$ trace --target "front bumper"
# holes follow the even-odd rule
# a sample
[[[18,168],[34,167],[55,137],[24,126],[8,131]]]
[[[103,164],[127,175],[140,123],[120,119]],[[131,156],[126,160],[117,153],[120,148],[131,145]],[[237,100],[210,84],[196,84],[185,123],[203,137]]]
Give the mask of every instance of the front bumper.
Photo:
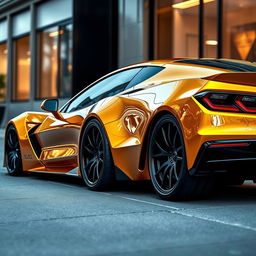
[[[219,175],[225,173],[233,174],[235,175],[239,174],[247,178],[256,178],[256,140],[224,140],[222,141],[209,141],[204,143],[201,147],[198,154],[195,162],[193,166],[189,171],[191,175],[198,176]]]

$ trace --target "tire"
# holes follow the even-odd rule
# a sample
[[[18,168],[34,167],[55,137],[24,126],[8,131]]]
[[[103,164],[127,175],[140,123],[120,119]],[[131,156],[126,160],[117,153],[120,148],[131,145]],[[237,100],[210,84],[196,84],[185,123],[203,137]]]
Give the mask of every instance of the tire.
[[[155,191],[161,199],[174,201],[181,200],[188,200],[207,195],[212,189],[213,180],[207,177],[195,177],[190,175],[187,169],[186,152],[182,132],[178,122],[172,115],[166,114],[159,118],[152,129],[149,143],[148,154],[148,163],[151,180]]]
[[[6,135],[5,154],[6,167],[8,172],[11,176],[18,176],[22,174],[23,173],[22,162],[20,147],[18,135],[16,129],[14,126],[15,125],[11,125],[7,128]]]
[[[91,119],[88,123],[84,129],[81,139],[80,146],[79,157],[79,161],[81,173],[84,181],[87,186],[92,190],[98,191],[102,191],[107,189],[113,184],[115,179],[114,172],[114,166],[110,149],[108,140],[104,130],[100,122],[96,119]]]

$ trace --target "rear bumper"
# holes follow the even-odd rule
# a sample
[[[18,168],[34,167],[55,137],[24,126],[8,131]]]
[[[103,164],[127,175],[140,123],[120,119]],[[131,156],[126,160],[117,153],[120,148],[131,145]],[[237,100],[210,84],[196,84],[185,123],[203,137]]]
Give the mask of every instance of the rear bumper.
[[[201,147],[198,154],[195,162],[193,166],[189,171],[191,175],[197,176],[218,175],[226,173],[236,174],[240,174],[247,178],[256,178],[256,140],[224,140],[222,141],[209,141],[204,143]]]

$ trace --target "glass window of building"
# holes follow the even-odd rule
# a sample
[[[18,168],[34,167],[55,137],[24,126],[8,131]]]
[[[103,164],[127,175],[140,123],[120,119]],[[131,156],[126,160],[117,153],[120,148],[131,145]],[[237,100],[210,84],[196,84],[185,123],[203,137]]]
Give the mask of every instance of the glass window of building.
[[[38,36],[39,42],[38,46],[39,58],[39,74],[38,81],[37,98],[58,97],[70,97],[71,93],[72,55],[72,24],[67,24],[69,25],[58,26],[38,32]]]
[[[1,43],[0,46],[0,101],[5,101],[6,95],[6,85],[7,67],[7,47],[6,43]]]
[[[39,88],[37,92],[38,94],[38,98],[57,97],[57,85],[58,51],[58,36],[59,34],[58,27],[53,27],[55,28],[48,29],[39,33],[39,59],[40,57],[39,64]]]
[[[66,20],[72,18],[73,0],[52,0],[48,1],[40,1],[40,2],[37,6],[37,16],[36,21],[37,19],[36,25],[38,29],[43,28],[52,24],[55,24],[61,21]]]
[[[14,67],[13,65],[14,73],[14,83],[13,100],[18,100],[16,101],[25,100],[29,100],[30,96],[30,49],[29,36],[25,36],[14,40],[13,42],[14,44]]]
[[[204,20],[203,18],[204,24],[204,57],[211,58],[216,58],[217,56],[217,44],[218,46],[217,37],[217,0],[204,0]]]
[[[59,86],[59,97],[70,97],[72,93],[72,26],[70,23],[69,25],[61,27],[61,31],[63,31],[64,32],[60,34],[60,46],[59,67],[59,75],[60,79]]]
[[[7,37],[7,21],[5,20],[1,20],[3,21],[0,21],[0,63],[0,102],[5,101],[6,99],[6,91],[7,69],[7,43],[6,45]]]
[[[256,10],[256,0],[245,0],[241,1],[227,0],[223,0],[223,57],[237,59],[252,61],[256,61],[256,18],[255,14]]]
[[[30,39],[29,35],[30,29],[30,22],[31,18],[30,11],[26,10],[17,14],[12,17],[12,25],[13,49],[13,66],[12,64],[13,72],[13,85],[12,98],[14,101],[18,101],[29,100],[30,96]],[[23,35],[26,34],[26,36]]]
[[[156,18],[155,16],[156,21],[155,30],[156,34],[155,43],[155,54],[156,54],[155,58],[158,59],[171,58],[173,54],[173,40],[172,36],[173,32],[172,26],[173,14],[170,2],[158,0],[156,4]]]
[[[6,20],[2,20],[1,22],[0,20],[0,41],[2,42],[7,40],[7,22]]]
[[[198,9],[199,1],[192,1],[191,5],[191,1],[177,0],[165,1],[167,0],[156,0],[155,31],[155,58],[159,59],[164,58],[189,57],[198,57],[198,15],[199,17]]]

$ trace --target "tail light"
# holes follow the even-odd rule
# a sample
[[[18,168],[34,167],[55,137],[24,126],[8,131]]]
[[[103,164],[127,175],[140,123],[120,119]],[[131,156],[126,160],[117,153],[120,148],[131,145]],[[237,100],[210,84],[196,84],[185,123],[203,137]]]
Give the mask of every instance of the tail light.
[[[256,113],[256,96],[252,95],[244,95],[232,93],[224,92],[205,92],[195,95],[196,99],[203,105],[208,109],[217,111],[234,112],[241,112]]]
[[[220,143],[212,144],[208,147],[210,148],[225,147],[232,147],[236,146],[234,147],[241,146],[247,146],[251,145],[247,142],[238,142],[236,143]]]
[[[236,103],[243,111],[252,113],[256,113],[256,97],[254,96],[238,96],[236,100]]]

